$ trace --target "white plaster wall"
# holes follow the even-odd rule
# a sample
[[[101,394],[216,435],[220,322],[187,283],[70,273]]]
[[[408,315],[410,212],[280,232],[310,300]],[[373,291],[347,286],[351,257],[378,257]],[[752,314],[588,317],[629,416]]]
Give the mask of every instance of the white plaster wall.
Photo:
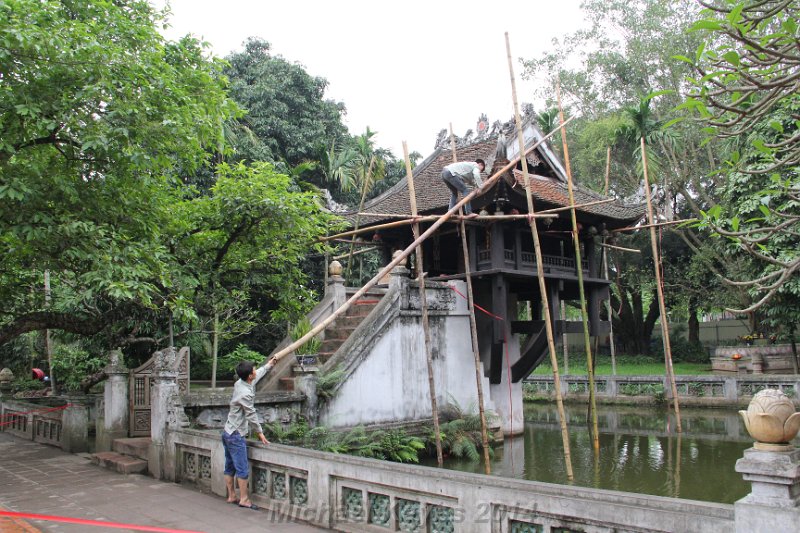
[[[367,424],[417,420],[431,417],[431,408],[423,329],[420,317],[410,313],[401,315],[386,327],[386,331],[340,387],[334,397],[321,411],[321,423],[331,427],[345,427]],[[429,317],[431,328],[431,339],[435,387],[439,406],[455,402],[463,409],[475,412],[478,406],[474,359],[472,348],[469,317],[466,313],[466,303],[457,298],[456,309],[445,315],[432,312]],[[483,378],[484,402],[486,410],[495,410],[488,394],[488,380]]]

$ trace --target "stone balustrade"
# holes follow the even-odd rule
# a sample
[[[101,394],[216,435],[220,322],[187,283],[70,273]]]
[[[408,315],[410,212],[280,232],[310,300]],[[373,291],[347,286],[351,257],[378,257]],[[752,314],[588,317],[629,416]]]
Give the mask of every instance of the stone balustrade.
[[[5,431],[22,438],[59,447],[65,451],[75,453],[88,451],[89,409],[87,405],[79,402],[69,402],[59,401],[59,405],[52,405],[3,399],[0,409],[0,431]]]
[[[514,532],[577,531],[599,533],[625,531],[719,532],[734,530],[734,507],[730,505],[569,486],[483,475],[368,459],[273,444],[268,446],[252,443],[248,450],[251,463],[251,495],[256,503],[286,516],[338,531],[359,532],[379,531]],[[224,452],[219,434],[187,429],[169,432],[167,449],[175,451],[167,463],[172,465],[168,478],[177,481],[192,482],[221,496],[226,493],[223,478]]]
[[[681,405],[729,407],[745,406],[755,394],[761,390],[769,388],[780,390],[796,404],[800,407],[800,376],[751,375],[741,376],[702,375],[700,376],[676,376],[676,386]],[[666,376],[606,376],[595,376],[596,391],[598,400],[608,403],[638,403],[671,397],[669,382]],[[587,376],[561,375],[561,392],[564,399],[584,400],[588,398],[589,384]],[[528,395],[545,399],[554,397],[554,382],[552,376],[532,375],[525,379],[525,387]]]

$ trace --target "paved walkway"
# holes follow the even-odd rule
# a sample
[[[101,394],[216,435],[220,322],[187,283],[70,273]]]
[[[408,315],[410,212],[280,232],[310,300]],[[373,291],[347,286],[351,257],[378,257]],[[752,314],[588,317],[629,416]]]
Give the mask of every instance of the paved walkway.
[[[213,533],[220,532],[318,532],[323,530],[300,523],[290,523],[267,511],[252,511],[227,504],[223,498],[169,482],[162,482],[146,476],[119,474],[92,464],[87,456],[69,454],[53,447],[28,441],[0,432],[0,508],[9,511],[52,515],[136,525]],[[29,533],[41,532],[92,533],[129,531],[133,530],[13,518],[0,516],[0,532]]]

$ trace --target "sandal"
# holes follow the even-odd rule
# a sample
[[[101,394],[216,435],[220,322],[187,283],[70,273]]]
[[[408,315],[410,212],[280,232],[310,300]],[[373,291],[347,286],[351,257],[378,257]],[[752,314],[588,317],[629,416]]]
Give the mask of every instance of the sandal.
[[[256,505],[252,503],[248,506],[239,504],[238,506],[242,508],[249,509],[256,511],[260,510],[260,508]]]

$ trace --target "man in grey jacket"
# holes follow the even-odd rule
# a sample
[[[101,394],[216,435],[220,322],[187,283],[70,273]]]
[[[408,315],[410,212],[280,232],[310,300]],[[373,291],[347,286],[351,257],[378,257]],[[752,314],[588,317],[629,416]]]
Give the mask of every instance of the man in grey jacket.
[[[256,432],[259,439],[263,444],[269,444],[263,433],[254,404],[255,384],[274,367],[277,361],[273,356],[263,367],[256,369],[254,363],[250,361],[242,361],[237,365],[236,372],[240,379],[235,383],[228,416],[222,435],[222,440],[225,453],[225,462],[224,475],[227,491],[227,503],[238,503],[239,507],[258,510],[257,506],[250,501],[248,491],[249,466],[247,456],[246,437],[251,429]],[[239,497],[237,501],[235,490],[234,478],[238,479]]]
[[[469,191],[464,181],[471,183],[474,187],[479,188],[482,186],[482,180],[480,174],[485,168],[485,162],[481,159],[476,159],[475,162],[458,162],[445,166],[442,171],[441,177],[444,182],[451,192],[451,196],[448,210],[452,209],[457,203],[459,191],[465,197]],[[473,213],[469,202],[464,207],[464,214],[469,215]]]

